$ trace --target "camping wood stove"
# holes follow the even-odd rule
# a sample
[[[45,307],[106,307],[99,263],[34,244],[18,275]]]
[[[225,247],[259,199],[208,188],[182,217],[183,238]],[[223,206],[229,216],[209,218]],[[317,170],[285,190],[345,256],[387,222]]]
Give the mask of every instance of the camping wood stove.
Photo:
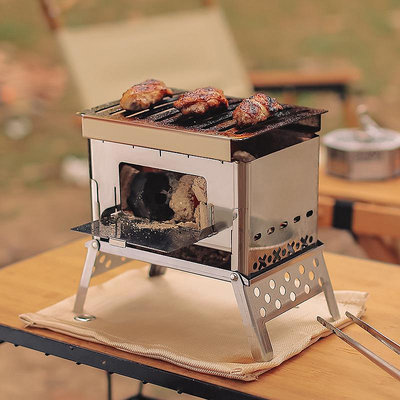
[[[75,319],[85,322],[95,317],[84,313],[84,304],[91,277],[134,259],[151,263],[150,276],[160,274],[168,267],[229,282],[233,287],[255,360],[271,360],[273,353],[265,323],[323,291],[333,319],[340,317],[322,252],[322,243],[317,240],[317,212],[319,137],[322,110],[286,105],[266,121],[247,128],[237,128],[232,118],[232,112],[241,99],[230,97],[228,110],[217,115],[198,118],[184,116],[171,105],[180,93],[175,91],[174,95],[149,109],[138,112],[123,111],[116,101],[82,112],[83,136],[89,138],[92,221],[73,229],[93,236],[86,244],[88,251],[74,307]]]

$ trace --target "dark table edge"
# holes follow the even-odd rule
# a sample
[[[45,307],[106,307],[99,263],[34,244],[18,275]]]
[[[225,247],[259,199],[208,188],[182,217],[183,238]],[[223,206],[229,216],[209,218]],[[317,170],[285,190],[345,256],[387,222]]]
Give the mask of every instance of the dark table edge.
[[[4,325],[0,325],[0,343],[7,342],[17,346],[21,346],[45,353],[45,355],[51,355],[86,365],[112,373],[114,373],[136,379],[146,383],[150,383],[177,391],[179,393],[185,393],[211,400],[237,400],[241,399],[258,400],[268,400],[264,397],[262,398],[214,384],[191,378],[185,376],[121,358],[67,343],[38,335],[24,330],[18,329]]]

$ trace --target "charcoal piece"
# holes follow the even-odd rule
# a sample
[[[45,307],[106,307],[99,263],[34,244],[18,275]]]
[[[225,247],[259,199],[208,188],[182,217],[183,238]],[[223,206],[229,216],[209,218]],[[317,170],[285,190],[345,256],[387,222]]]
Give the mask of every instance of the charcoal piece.
[[[213,249],[201,246],[193,245],[189,246],[170,253],[169,252],[169,256],[172,257],[211,266],[229,270],[231,266],[231,253],[225,251]]]
[[[127,200],[128,206],[133,212],[135,216],[149,219],[155,221],[163,221],[170,220],[174,214],[173,210],[169,206],[169,195],[170,187],[168,178],[165,173],[145,172],[136,175],[132,182],[130,194]]]

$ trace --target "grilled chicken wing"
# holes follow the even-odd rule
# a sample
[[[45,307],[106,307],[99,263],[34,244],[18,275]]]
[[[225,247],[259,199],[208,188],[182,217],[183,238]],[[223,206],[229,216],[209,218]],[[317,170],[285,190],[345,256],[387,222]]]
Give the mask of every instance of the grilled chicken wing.
[[[164,96],[172,95],[172,90],[166,87],[165,83],[158,80],[150,79],[135,85],[123,93],[120,103],[121,107],[126,110],[137,111],[143,110],[158,102],[163,99]]]
[[[187,92],[180,96],[179,99],[174,102],[174,106],[178,109],[185,115],[201,115],[206,113],[209,111],[217,109],[222,108],[226,109],[228,106],[228,102],[224,95],[223,90],[210,87],[200,88],[190,92]]]
[[[272,112],[279,110],[283,108],[277,101],[277,100],[261,93],[257,93],[249,98],[243,100],[236,108],[233,113],[233,118],[236,122],[238,126],[252,125],[265,120],[270,116]]]

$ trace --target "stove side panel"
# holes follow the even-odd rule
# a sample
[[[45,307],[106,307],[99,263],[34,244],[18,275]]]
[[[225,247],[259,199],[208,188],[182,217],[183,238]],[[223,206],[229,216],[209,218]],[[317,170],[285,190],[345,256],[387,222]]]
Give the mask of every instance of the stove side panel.
[[[318,190],[319,136],[301,143],[287,148],[256,160],[248,164],[247,179],[247,192],[248,214],[246,234],[248,249],[247,263],[240,269],[247,275],[260,271],[275,264],[317,242]]]

